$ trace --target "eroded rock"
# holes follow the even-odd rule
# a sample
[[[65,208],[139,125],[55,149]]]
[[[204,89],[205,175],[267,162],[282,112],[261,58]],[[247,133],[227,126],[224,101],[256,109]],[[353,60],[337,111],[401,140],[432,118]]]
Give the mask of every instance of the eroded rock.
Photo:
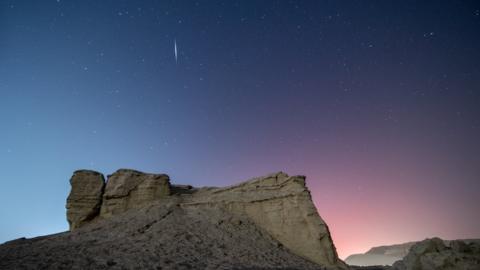
[[[103,202],[101,207],[100,216],[106,218],[116,214],[122,213],[130,209],[140,208],[160,198],[165,197],[170,195],[170,183],[169,176],[165,174],[150,174],[128,169],[121,169],[109,176],[103,196]]]
[[[233,213],[247,216],[258,226],[266,231],[287,248],[296,254],[322,265],[346,267],[343,261],[339,260],[327,225],[319,215],[312,201],[310,193],[306,187],[304,176],[291,176],[280,172],[268,176],[256,178],[234,186],[222,188],[201,189],[181,205],[185,207],[222,207]]]
[[[80,171],[75,171],[70,180],[71,187],[71,191],[67,199],[66,207],[67,209],[67,220],[70,226],[70,230],[75,229],[95,218],[99,214],[100,210],[105,183],[103,175],[97,172],[88,170],[78,170]]]
[[[102,197],[96,191],[95,195],[96,201],[94,214],[98,214],[98,219],[103,220],[121,215],[132,209],[142,209],[155,203],[159,208],[163,204],[175,202],[182,209],[187,210],[202,211],[210,209],[220,209],[235,216],[244,217],[251,221],[261,230],[272,236],[283,247],[295,254],[318,264],[334,269],[346,269],[347,265],[339,259],[327,225],[319,215],[313,203],[310,193],[305,184],[305,176],[290,176],[281,172],[262,177],[252,179],[237,185],[223,188],[197,188],[187,185],[171,185],[169,177],[164,174],[150,174],[132,170],[122,169],[109,176]],[[98,213],[98,201],[102,202]],[[80,226],[71,226],[72,231]],[[239,226],[243,222],[239,218]],[[75,194],[74,189],[72,185],[72,193]]]

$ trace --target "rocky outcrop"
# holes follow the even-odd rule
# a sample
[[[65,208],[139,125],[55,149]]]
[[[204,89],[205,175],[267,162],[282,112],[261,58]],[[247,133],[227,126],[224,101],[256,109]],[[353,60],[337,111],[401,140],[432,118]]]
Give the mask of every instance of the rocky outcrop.
[[[290,176],[281,172],[262,177],[249,180],[240,184],[224,188],[196,188],[186,185],[171,185],[168,175],[162,174],[149,174],[131,170],[121,169],[108,177],[97,219],[102,220],[111,218],[122,214],[132,209],[142,209],[156,202],[166,204],[174,200],[184,210],[202,211],[209,209],[221,209],[233,215],[244,217],[248,219],[260,229],[266,232],[283,246],[295,254],[318,264],[332,268],[347,269],[346,264],[338,258],[327,224],[319,215],[312,201],[310,193],[306,187],[304,176]],[[71,227],[72,230],[76,229],[86,222]],[[71,207],[68,211],[76,211]]]
[[[187,207],[222,207],[233,213],[246,216],[258,226],[266,231],[291,251],[314,262],[328,266],[344,266],[342,261],[338,259],[337,253],[329,232],[328,226],[319,215],[313,203],[309,192],[305,185],[305,176],[289,176],[284,173],[280,172],[267,176],[253,179],[235,186],[224,188],[200,189],[195,195],[186,199],[182,206]]]
[[[480,269],[480,243],[476,241],[472,241],[468,243],[460,240],[449,241],[447,244],[440,238],[432,238],[417,243],[411,247],[409,253],[401,260],[394,263],[392,268],[395,270],[455,270],[459,269],[466,270],[476,270]]]
[[[169,176],[165,174],[149,174],[133,170],[121,169],[109,176],[103,196],[103,202],[101,207],[100,216],[106,218],[116,214],[122,213],[130,209],[139,208],[151,203],[153,201],[170,195],[170,183]]]
[[[124,212],[130,209],[140,208],[160,198],[171,195],[171,187],[168,175],[162,174],[150,174],[128,169],[121,169],[109,176],[106,185],[103,175],[95,171],[83,170],[76,171],[70,180],[71,186],[71,192],[67,199],[67,219],[70,225],[70,230],[76,229],[96,218],[107,218]],[[182,187],[175,190],[184,188]]]
[[[74,172],[74,173],[70,180],[71,187],[71,191],[67,199],[66,207],[67,209],[67,220],[71,230],[75,229],[90,221],[98,216],[102,202],[102,197],[104,189],[105,183],[103,175],[94,171],[84,170],[80,170]]]

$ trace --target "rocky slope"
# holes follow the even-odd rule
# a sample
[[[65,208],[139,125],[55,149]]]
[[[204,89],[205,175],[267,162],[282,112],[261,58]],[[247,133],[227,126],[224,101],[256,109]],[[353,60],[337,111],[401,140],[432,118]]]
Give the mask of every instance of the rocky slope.
[[[71,179],[72,189],[67,201],[67,216],[71,231],[49,236],[11,241],[0,246],[0,269],[208,269],[324,269],[347,269],[346,265],[338,258],[326,224],[319,216],[313,204],[303,176],[289,176],[281,172],[226,188],[194,188],[190,186],[171,185],[167,174],[147,174],[131,170],[120,170],[108,177],[106,184],[102,175],[96,172],[82,170],[75,172]]]

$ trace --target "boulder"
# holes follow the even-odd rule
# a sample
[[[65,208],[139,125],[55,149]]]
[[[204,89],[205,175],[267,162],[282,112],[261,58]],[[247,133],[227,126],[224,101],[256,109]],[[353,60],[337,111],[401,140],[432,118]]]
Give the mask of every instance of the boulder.
[[[165,174],[152,174],[126,169],[120,169],[108,177],[100,213],[100,217],[107,218],[113,215],[125,212],[130,209],[140,208],[160,198],[165,197],[170,195],[170,183],[169,176]]]
[[[480,253],[478,250],[479,243],[474,241],[467,243],[459,240],[449,241],[449,245],[447,246],[444,241],[439,238],[432,238],[419,242],[412,246],[408,254],[401,260],[394,263],[393,266],[393,270],[455,270],[459,269],[466,270],[476,270],[480,269]]]
[[[79,170],[74,172],[74,173],[70,180],[71,187],[71,191],[67,199],[66,207],[67,211],[67,220],[71,230],[75,229],[92,220],[99,214],[100,210],[105,183],[103,175],[97,172],[88,170]]]

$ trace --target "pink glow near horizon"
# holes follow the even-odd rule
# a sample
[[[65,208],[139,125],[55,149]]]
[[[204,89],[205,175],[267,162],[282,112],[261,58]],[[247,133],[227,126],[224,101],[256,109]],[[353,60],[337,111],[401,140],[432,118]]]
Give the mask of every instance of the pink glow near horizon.
[[[474,199],[464,197],[453,188],[445,192],[444,188],[428,188],[421,185],[412,185],[415,181],[412,172],[409,176],[411,181],[398,179],[407,176],[390,176],[390,181],[377,181],[381,174],[373,174],[369,175],[344,172],[336,175],[325,175],[307,178],[314,201],[321,216],[328,225],[335,245],[340,258],[344,259],[352,254],[366,252],[372,247],[421,240],[425,238],[437,236],[446,239],[475,238],[480,237],[479,216],[472,216],[467,219],[465,215],[475,213],[473,207],[468,208],[465,201]],[[316,181],[320,179],[329,179],[329,181]],[[352,183],[358,183],[355,187]]]
[[[308,143],[300,143],[282,148],[269,147],[267,154],[252,155],[250,151],[243,154],[250,157],[238,160],[234,165],[240,168],[246,168],[238,179],[245,179],[281,169],[291,175],[307,175],[307,183],[319,213],[328,225],[340,257],[344,258],[354,253],[363,253],[375,246],[416,241],[435,236],[447,239],[480,238],[480,213],[478,209],[480,192],[478,179],[480,167],[462,153],[470,149],[463,145],[455,145],[429,139],[419,140],[406,134],[377,134],[371,131],[375,127],[356,128],[349,133],[348,129],[339,136],[321,141],[316,144]],[[221,178],[226,178],[237,171],[233,168],[227,170]],[[470,152],[475,153],[476,148],[471,148]]]

